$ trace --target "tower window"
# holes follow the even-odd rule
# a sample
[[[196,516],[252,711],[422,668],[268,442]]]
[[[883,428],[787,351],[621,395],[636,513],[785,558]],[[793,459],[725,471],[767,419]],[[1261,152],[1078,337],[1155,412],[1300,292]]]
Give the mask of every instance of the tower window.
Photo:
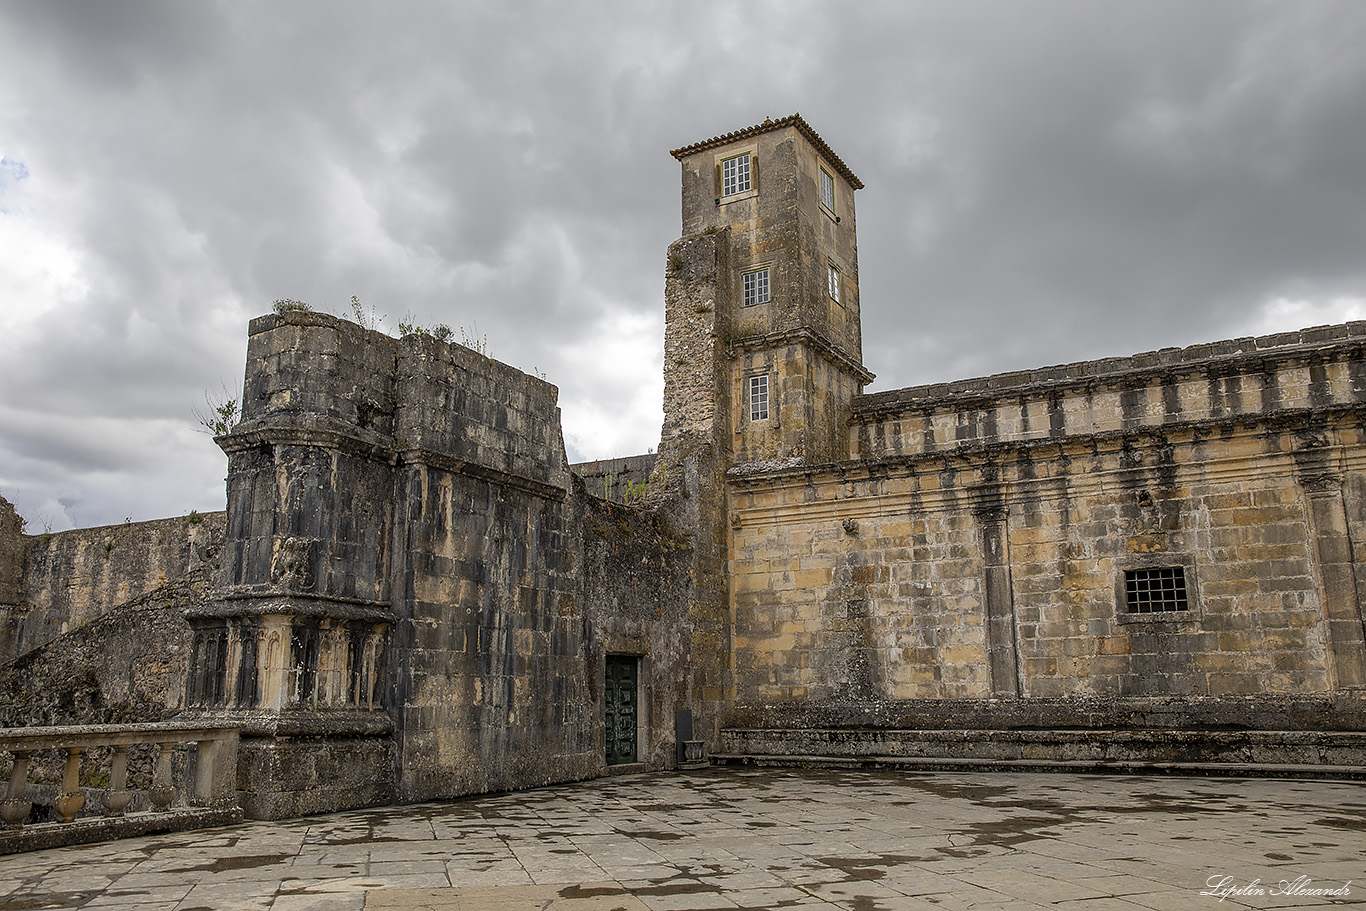
[[[756,421],[767,420],[769,416],[769,387],[768,376],[754,376],[749,378],[749,395],[750,421]]]
[[[722,195],[726,196],[749,191],[751,187],[750,154],[746,154],[723,160],[721,165],[722,173]]]
[[[841,301],[840,274],[839,269],[831,264],[828,268],[828,274],[829,296],[839,304]]]
[[[822,168],[820,172],[821,186],[821,203],[828,209],[834,211],[834,182],[832,176]]]
[[[1124,573],[1125,597],[1125,606],[1128,613],[1153,613],[1183,611],[1189,610],[1184,568],[1180,566],[1129,570]]]
[[[770,298],[769,269],[762,269],[742,274],[743,297],[742,305],[746,307],[768,302]]]

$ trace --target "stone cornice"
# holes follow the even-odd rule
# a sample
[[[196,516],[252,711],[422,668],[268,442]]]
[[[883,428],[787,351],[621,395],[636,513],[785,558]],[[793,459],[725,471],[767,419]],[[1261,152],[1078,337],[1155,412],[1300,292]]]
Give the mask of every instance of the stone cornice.
[[[552,476],[558,474],[563,481],[562,485],[539,480],[522,475],[470,462],[432,451],[418,448],[408,448],[401,451],[399,459],[401,465],[421,465],[481,479],[503,486],[521,490],[544,499],[560,501],[566,499],[569,482],[567,472],[552,472]]]
[[[288,592],[248,589],[239,589],[220,592],[212,603],[186,610],[186,619],[219,619],[252,616],[285,615],[343,620],[361,620],[373,622],[392,622],[395,618],[389,602],[303,592]]]
[[[302,416],[290,415],[288,423],[276,423],[266,419],[239,425],[231,433],[215,437],[215,441],[228,455],[262,445],[299,445],[333,449],[392,465],[423,465],[489,481],[503,486],[519,489],[545,499],[565,500],[568,486],[567,472],[550,472],[551,480],[542,480],[460,459],[425,448],[406,446],[390,437],[332,418],[314,415]],[[556,474],[563,476],[563,483],[554,483]]]
[[[397,448],[392,438],[337,419],[318,415],[296,415],[287,413],[237,425],[230,433],[214,437],[215,441],[228,455],[262,445],[299,445],[338,449],[349,454],[358,455],[393,465],[398,462]]]
[[[825,359],[841,369],[852,374],[864,385],[871,383],[876,377],[854,358],[809,328],[799,328],[730,340],[726,346],[727,357],[734,358],[743,352],[770,349],[791,344],[806,344]]]

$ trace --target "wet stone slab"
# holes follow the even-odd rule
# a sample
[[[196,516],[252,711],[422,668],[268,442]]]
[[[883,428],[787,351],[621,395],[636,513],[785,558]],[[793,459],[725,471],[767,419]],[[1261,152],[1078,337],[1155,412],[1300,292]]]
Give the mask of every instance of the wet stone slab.
[[[888,911],[916,908],[1078,908],[1186,911],[1208,905],[1253,908],[1324,907],[1366,901],[1366,789],[1352,783],[1006,774],[717,769],[698,773],[629,776],[501,796],[255,824],[0,858],[0,910],[73,909],[336,911],[491,909],[495,911],[706,911],[723,908]],[[1347,887],[1339,896],[1311,891]]]

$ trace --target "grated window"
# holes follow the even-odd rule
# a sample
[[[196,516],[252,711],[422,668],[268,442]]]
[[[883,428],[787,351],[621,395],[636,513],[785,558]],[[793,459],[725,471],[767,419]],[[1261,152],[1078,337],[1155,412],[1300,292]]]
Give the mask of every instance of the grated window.
[[[834,184],[833,179],[829,173],[822,169],[821,172],[821,203],[828,209],[834,211]]]
[[[722,162],[722,193],[726,196],[748,191],[751,187],[750,170],[750,158],[749,154],[728,158]]]
[[[746,307],[768,302],[770,298],[769,285],[769,269],[764,269],[742,274],[743,294],[743,300],[742,305]]]
[[[1125,571],[1126,608],[1129,613],[1150,613],[1184,611],[1189,610],[1184,568],[1179,566],[1132,570]]]
[[[840,273],[837,267],[829,265],[828,272],[829,296],[838,303],[841,302],[840,290]]]
[[[769,416],[769,392],[767,376],[755,376],[749,378],[749,393],[750,415],[751,421],[766,420]]]

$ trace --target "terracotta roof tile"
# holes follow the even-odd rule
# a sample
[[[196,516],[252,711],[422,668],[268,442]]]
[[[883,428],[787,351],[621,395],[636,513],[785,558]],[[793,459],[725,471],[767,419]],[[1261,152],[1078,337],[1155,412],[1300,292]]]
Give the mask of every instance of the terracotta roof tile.
[[[673,150],[669,153],[680,161],[687,156],[701,151],[790,126],[795,126],[817,149],[846,181],[855,189],[861,189],[865,186],[801,116],[797,113],[778,120],[766,120],[762,123],[751,127],[717,136],[707,140]]]

